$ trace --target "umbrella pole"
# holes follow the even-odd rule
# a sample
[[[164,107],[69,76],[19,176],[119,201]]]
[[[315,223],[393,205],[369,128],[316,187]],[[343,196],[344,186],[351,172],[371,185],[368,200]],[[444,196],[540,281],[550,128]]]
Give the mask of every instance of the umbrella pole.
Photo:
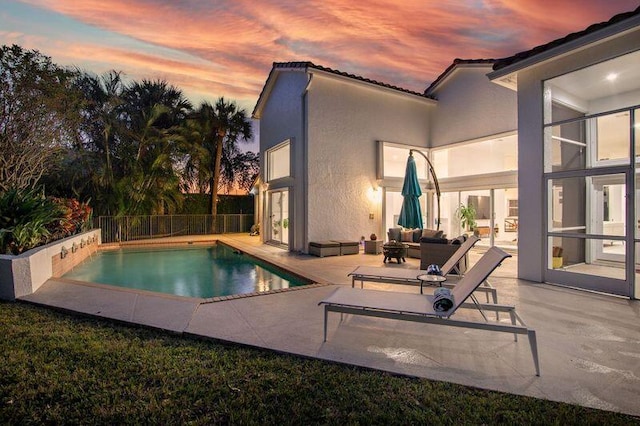
[[[414,151],[424,157],[428,164],[428,169],[433,179],[436,193],[437,201],[437,230],[439,230],[440,224],[440,202],[441,194],[438,180],[433,166],[431,162],[427,156],[423,152],[416,150],[410,149],[410,156],[412,156]]]

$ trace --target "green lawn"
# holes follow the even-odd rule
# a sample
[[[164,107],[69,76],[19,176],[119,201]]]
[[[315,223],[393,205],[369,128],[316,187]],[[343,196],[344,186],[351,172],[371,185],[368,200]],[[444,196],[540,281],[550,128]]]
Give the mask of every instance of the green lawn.
[[[0,302],[0,424],[106,424],[132,423],[159,424],[433,424],[619,424],[640,423],[640,419],[613,413],[531,398],[481,390],[463,386],[401,376],[243,347],[193,339],[158,331],[121,325],[106,321],[75,316],[25,304]]]

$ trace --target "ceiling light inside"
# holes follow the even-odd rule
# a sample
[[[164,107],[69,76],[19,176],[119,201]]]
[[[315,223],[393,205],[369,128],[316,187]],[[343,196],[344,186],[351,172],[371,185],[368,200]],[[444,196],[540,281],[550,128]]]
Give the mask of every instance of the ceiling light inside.
[[[609,73],[606,77],[606,81],[607,80],[611,82],[615,81],[618,77],[618,75],[619,74],[611,72],[613,73]]]

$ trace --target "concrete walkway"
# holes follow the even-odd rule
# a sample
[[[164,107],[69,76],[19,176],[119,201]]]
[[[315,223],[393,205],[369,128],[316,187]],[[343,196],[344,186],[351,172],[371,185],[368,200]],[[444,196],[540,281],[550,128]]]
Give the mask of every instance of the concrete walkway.
[[[279,265],[324,285],[270,294],[206,303],[201,299],[192,299],[51,279],[37,292],[21,300],[91,315],[323,359],[516,394],[526,395],[640,416],[640,302],[626,299],[519,280],[515,278],[516,257],[507,260],[492,276],[491,282],[498,289],[499,303],[514,304],[526,323],[537,332],[542,376],[536,377],[528,342],[524,336],[515,343],[511,335],[347,315],[341,323],[339,314],[329,314],[328,342],[322,343],[323,309],[317,304],[339,285],[351,285],[348,273],[360,265],[382,265],[382,255],[355,255],[321,258],[291,253],[259,243],[259,238],[240,235],[224,235],[217,238],[246,253]],[[364,287],[394,291],[417,292],[417,287],[366,283]],[[418,268],[418,259],[408,259],[404,264],[385,264],[390,268]],[[483,251],[481,247],[472,253],[471,263],[480,256]]]

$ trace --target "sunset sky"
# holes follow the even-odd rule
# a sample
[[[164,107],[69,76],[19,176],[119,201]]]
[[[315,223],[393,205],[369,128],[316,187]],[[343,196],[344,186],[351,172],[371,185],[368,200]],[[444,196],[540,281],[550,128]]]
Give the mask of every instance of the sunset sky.
[[[123,71],[129,79],[164,79],[181,88],[194,104],[222,96],[235,100],[250,113],[274,61],[307,61],[416,91],[422,91],[457,57],[468,59],[504,57],[583,29],[593,23],[605,21],[617,13],[634,10],[640,3],[635,0],[416,0],[259,0],[3,0],[0,12],[0,43],[38,50],[61,65],[72,65],[99,74],[112,69]]]

